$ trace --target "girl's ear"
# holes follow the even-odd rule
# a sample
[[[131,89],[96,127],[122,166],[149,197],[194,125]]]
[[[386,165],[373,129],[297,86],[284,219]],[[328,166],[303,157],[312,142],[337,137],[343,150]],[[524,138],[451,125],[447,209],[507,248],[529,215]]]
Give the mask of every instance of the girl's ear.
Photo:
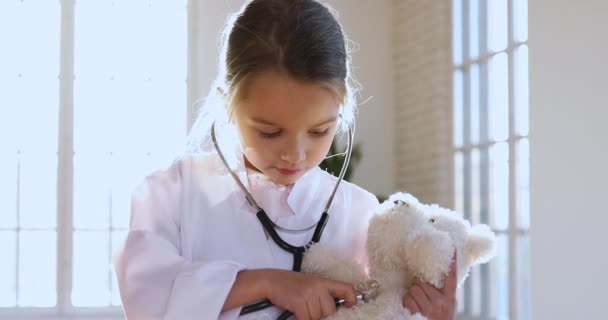
[[[484,263],[490,260],[495,255],[496,243],[496,236],[486,224],[479,224],[471,227],[466,242],[464,253],[467,263],[471,266],[477,264]]]

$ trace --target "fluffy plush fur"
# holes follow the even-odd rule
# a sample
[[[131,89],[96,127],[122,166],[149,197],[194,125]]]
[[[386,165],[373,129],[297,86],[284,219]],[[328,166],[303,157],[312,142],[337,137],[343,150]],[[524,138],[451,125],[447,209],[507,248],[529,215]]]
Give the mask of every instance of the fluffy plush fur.
[[[303,263],[303,271],[326,278],[344,281],[354,285],[369,278],[377,280],[380,284],[380,291],[376,299],[366,303],[360,303],[351,308],[341,307],[337,313],[328,318],[332,320],[352,319],[427,319],[419,314],[412,314],[402,306],[402,299],[416,276],[440,289],[443,285],[443,279],[448,272],[455,251],[457,255],[457,280],[459,286],[464,282],[472,266],[489,261],[494,256],[495,244],[495,236],[488,226],[480,224],[472,226],[462,215],[435,205],[421,204],[414,196],[403,193],[396,193],[379,206],[369,223],[367,243],[368,272],[351,258],[343,255],[328,244],[316,244],[307,251]]]

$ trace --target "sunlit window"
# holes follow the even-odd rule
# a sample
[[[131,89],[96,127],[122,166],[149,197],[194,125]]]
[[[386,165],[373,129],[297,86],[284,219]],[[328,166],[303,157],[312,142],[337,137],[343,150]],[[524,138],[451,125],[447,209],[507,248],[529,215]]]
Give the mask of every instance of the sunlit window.
[[[41,307],[55,306],[57,299],[56,267],[57,263],[57,187],[59,86],[60,8],[58,1],[0,1],[0,8],[0,110],[0,307],[32,306]]]
[[[99,310],[119,310],[120,300],[111,264],[112,255],[122,243],[128,228],[131,190],[147,174],[169,162],[186,136],[187,127],[187,9],[185,1],[140,0],[136,1],[30,1],[0,1],[0,158],[0,316],[28,312],[60,315]]]
[[[529,256],[528,232],[529,224],[529,177],[528,92],[527,0],[453,0],[454,123],[453,131],[455,186],[455,204],[458,210],[465,213],[474,223],[488,223],[498,235],[498,257],[487,264],[473,270],[467,283],[459,292],[459,313],[470,319],[530,319]]]

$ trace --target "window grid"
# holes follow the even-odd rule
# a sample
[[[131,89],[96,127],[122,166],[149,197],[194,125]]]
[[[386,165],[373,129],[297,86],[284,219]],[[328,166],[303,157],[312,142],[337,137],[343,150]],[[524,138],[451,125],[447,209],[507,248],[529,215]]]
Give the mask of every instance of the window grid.
[[[84,317],[92,319],[122,319],[122,307],[110,302],[110,306],[92,307],[75,307],[72,302],[74,251],[74,231],[90,231],[94,229],[74,228],[74,163],[75,159],[74,144],[74,87],[75,23],[74,14],[77,2],[73,0],[59,0],[59,48],[58,89],[58,106],[57,149],[52,153],[56,158],[56,176],[53,181],[57,184],[56,205],[56,219],[53,226],[49,228],[22,226],[20,208],[21,196],[22,166],[24,153],[17,147],[14,164],[15,198],[15,219],[6,226],[0,225],[0,232],[10,231],[14,233],[15,279],[15,306],[0,307],[0,318],[39,319],[80,319]],[[57,262],[53,265],[56,294],[53,307],[34,307],[18,305],[20,287],[19,283],[20,261],[20,234],[24,231],[52,231],[56,238],[51,242],[56,251],[54,257]],[[107,233],[108,239],[107,245],[111,254],[114,248],[113,237],[115,233],[125,232],[127,228],[115,227],[112,214],[114,197],[110,188],[107,199],[109,206],[109,228],[93,230]],[[155,150],[145,154],[140,160],[145,159],[143,165],[147,169],[157,168],[158,162],[167,160]],[[191,12],[194,8],[184,3],[184,8],[187,18],[197,17]],[[190,27],[188,41],[196,41],[197,37]],[[8,149],[9,155],[5,157],[4,151],[0,150],[3,159],[12,159],[10,144]],[[184,103],[189,90],[184,77]],[[111,287],[112,285],[112,270],[107,275]],[[188,121],[184,116],[184,127]],[[112,257],[108,256],[108,264]],[[187,114],[188,107],[183,113]],[[12,222],[15,226],[11,227]]]
[[[460,44],[454,43],[454,60],[455,92],[455,108],[461,106],[463,110],[455,110],[454,129],[461,132],[455,132],[454,149],[455,169],[460,178],[456,177],[454,182],[463,184],[455,186],[455,202],[465,214],[475,222],[489,223],[499,238],[507,237],[508,252],[502,252],[499,246],[497,260],[502,254],[508,261],[508,309],[504,315],[498,310],[499,296],[494,294],[498,288],[491,276],[491,264],[482,265],[480,269],[480,283],[476,283],[476,279],[469,279],[462,293],[465,301],[460,308],[462,319],[529,319],[529,309],[522,310],[522,306],[528,304],[517,294],[527,291],[526,283],[518,279],[520,268],[528,268],[519,261],[522,242],[527,241],[528,229],[521,226],[518,202],[520,194],[516,177],[516,162],[519,155],[516,149],[520,141],[527,141],[527,135],[523,135],[516,131],[517,119],[514,110],[514,102],[516,97],[514,91],[514,58],[516,50],[527,45],[527,40],[515,39],[514,0],[507,1],[507,46],[501,51],[490,51],[487,41],[490,28],[487,18],[488,2],[476,0],[454,0],[454,22],[462,25],[454,27],[454,42],[461,40]],[[493,124],[490,116],[489,81],[490,80],[488,67],[492,59],[502,53],[506,54],[508,61],[508,136],[503,140],[492,139],[490,132]],[[491,216],[490,199],[491,177],[490,166],[490,150],[502,142],[508,145],[508,225],[506,229],[498,228],[492,224],[497,217]],[[474,68],[479,70],[478,83],[471,72]],[[474,166],[474,158],[474,154],[479,154],[479,167]],[[471,121],[472,115],[478,116],[479,125]],[[475,99],[479,99],[479,110],[475,109]],[[476,56],[471,57],[470,48],[479,48],[472,53]],[[479,130],[479,136],[476,140],[475,133],[472,129]],[[528,6],[523,0],[517,4]],[[477,23],[471,23],[471,19],[478,19]],[[481,291],[474,288],[481,284]],[[470,43],[477,40],[475,44]]]
[[[36,4],[20,1],[3,1],[0,5],[0,39],[6,46],[0,53],[0,110],[0,157],[1,161],[0,176],[0,237],[0,271],[0,295],[2,308],[35,304],[45,306],[54,304],[56,257],[56,221],[53,215],[56,205],[55,192],[56,188],[57,144],[56,128],[57,98],[57,63],[53,63],[58,54],[59,18],[59,4],[50,2]],[[37,35],[42,41],[29,41]],[[17,36],[15,29],[22,30]],[[28,248],[23,253],[21,247]]]

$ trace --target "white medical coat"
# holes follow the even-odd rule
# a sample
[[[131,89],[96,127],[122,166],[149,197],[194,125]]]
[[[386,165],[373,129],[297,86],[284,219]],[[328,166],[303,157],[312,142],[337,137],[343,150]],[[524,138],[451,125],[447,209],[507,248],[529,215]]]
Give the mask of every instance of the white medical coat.
[[[241,307],[222,312],[222,307],[239,271],[245,269],[271,268],[292,269],[293,256],[280,248],[267,237],[252,208],[246,200],[243,193],[215,154],[202,156],[186,156],[175,161],[168,169],[155,172],[146,178],[133,194],[129,232],[122,249],[115,257],[114,263],[125,313],[129,320],[154,319],[173,319],[177,320],[198,319],[275,319],[281,311],[274,307],[238,318]],[[339,188],[329,213],[329,219],[321,240],[330,244],[363,263],[367,262],[364,251],[367,224],[373,208],[379,203],[375,196],[353,184],[343,181]],[[304,174],[293,186],[287,198],[287,204],[293,213],[278,218],[277,223],[286,228],[299,229],[314,225],[319,219],[337,179],[318,167]],[[299,246],[308,243],[315,228],[309,231],[295,234],[278,231],[282,238],[293,245]],[[247,172],[241,158],[235,171],[249,190]]]

